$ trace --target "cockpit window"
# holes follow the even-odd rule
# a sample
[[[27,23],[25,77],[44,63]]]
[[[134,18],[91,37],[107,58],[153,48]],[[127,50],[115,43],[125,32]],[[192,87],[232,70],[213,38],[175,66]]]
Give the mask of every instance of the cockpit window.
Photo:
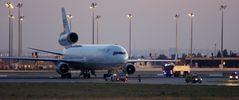
[[[113,55],[119,55],[117,54],[122,55],[126,54],[126,52],[116,51],[115,52],[114,50]]]

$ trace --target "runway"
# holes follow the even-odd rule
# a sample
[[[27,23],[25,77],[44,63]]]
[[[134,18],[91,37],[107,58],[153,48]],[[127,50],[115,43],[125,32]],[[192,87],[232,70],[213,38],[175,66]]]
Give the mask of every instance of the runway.
[[[115,82],[109,81],[105,81],[102,76],[105,71],[96,71],[97,77],[92,77],[91,79],[87,79],[79,78],[79,72],[73,72],[72,74],[73,78],[71,79],[60,79],[60,77],[56,72],[52,71],[1,71],[0,74],[0,83],[113,83],[132,84],[161,84],[180,85],[206,85],[225,86],[239,86],[239,81],[237,80],[230,80],[226,77],[222,76],[221,72],[210,74],[206,74],[211,72],[203,72],[202,77],[203,77],[203,81],[201,84],[197,83],[195,84],[191,83],[187,83],[185,82],[185,78],[166,78],[162,76],[162,73],[155,71],[139,71],[134,74],[129,76],[129,80],[125,82],[119,81],[113,81]],[[137,75],[139,75],[139,73],[142,77],[142,81],[140,83],[138,80]]]
[[[239,86],[239,82],[237,80],[233,81],[227,81],[227,79],[221,78],[204,78],[203,82],[201,84],[197,83],[186,83],[184,79],[185,78],[142,78],[142,81],[140,82],[136,79],[138,78],[129,78],[129,80],[125,82],[119,81],[113,81],[115,82],[110,81],[106,81],[103,79],[94,78],[92,79],[58,79],[56,78],[52,79],[48,78],[42,79],[33,79],[27,78],[29,79],[23,79],[5,78],[1,78],[0,81],[0,83],[90,83],[114,83],[131,84],[161,84],[178,85],[208,85],[225,86]]]

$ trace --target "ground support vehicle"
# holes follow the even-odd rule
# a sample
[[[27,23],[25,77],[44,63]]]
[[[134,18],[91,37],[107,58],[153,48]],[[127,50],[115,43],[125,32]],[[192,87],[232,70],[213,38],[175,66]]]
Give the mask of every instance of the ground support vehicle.
[[[178,77],[183,76],[184,77],[190,73],[190,66],[186,65],[179,65],[169,64],[165,64],[163,68],[163,75],[166,77]]]
[[[192,75],[190,74],[185,77],[185,82],[188,83],[190,82],[195,83],[202,83],[202,78],[201,77],[197,75]]]
[[[121,74],[104,74],[104,77],[105,81],[109,81],[107,80],[114,81],[123,81],[124,82],[128,80],[128,75],[124,73],[119,73]]]

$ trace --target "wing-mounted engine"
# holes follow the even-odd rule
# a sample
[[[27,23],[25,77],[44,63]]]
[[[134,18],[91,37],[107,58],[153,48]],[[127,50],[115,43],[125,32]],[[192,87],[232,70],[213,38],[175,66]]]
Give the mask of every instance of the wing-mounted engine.
[[[62,33],[60,36],[58,41],[60,45],[67,47],[68,47],[77,42],[78,40],[78,35],[76,33],[72,32],[68,33]]]
[[[134,65],[130,63],[129,63],[125,65],[124,70],[127,74],[134,74],[136,70]]]
[[[57,64],[56,69],[57,72],[62,75],[62,74],[66,74],[69,73],[69,68],[70,70],[69,65],[69,64],[63,62],[59,62],[61,63]]]

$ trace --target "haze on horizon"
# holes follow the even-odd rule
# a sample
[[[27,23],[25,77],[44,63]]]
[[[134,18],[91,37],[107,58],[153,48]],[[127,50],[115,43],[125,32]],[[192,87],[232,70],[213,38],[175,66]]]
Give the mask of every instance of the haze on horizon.
[[[23,48],[32,47],[50,50],[60,50],[63,48],[58,43],[59,34],[63,31],[62,27],[61,10],[62,7],[66,8],[67,13],[73,15],[72,24],[72,30],[79,35],[79,44],[90,44],[92,35],[92,13],[89,7],[92,2],[96,2],[98,5],[94,14],[101,16],[99,23],[100,43],[113,44],[118,44],[122,45],[128,50],[128,30],[129,21],[126,15],[130,13],[133,15],[132,24],[132,50],[146,50],[162,48],[161,49],[175,48],[175,21],[173,18],[176,14],[180,14],[178,27],[179,41],[179,49],[190,49],[190,18],[188,17],[188,13],[192,12],[196,15],[193,19],[193,32],[194,36],[193,47],[195,49],[209,49],[214,50],[214,44],[217,43],[217,49],[220,50],[221,26],[221,12],[219,8],[221,4],[228,5],[224,12],[224,48],[230,50],[239,50],[239,47],[237,43],[239,43],[239,26],[239,10],[239,0],[11,0],[15,5],[20,1],[23,3],[22,12],[23,16],[25,17],[23,23]],[[0,3],[0,50],[8,50],[8,16],[7,18],[8,11],[4,4],[9,0],[1,0]],[[17,43],[18,25],[16,18],[14,21],[14,49],[17,49]],[[12,11],[17,18],[17,7]]]

